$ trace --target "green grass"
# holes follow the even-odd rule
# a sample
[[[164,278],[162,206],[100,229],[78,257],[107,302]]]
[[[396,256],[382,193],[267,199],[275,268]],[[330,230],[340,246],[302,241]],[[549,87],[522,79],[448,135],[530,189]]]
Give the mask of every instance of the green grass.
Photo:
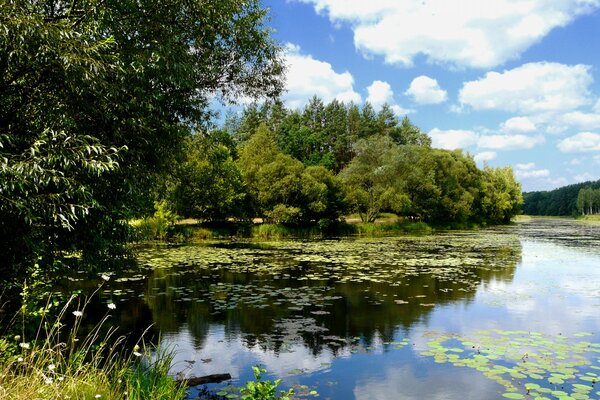
[[[587,221],[600,222],[600,214],[597,214],[593,215],[587,215],[577,218],[583,221]]]
[[[309,227],[292,227],[276,224],[261,224],[259,225],[252,226],[250,233],[251,238],[263,240],[272,239],[295,238],[303,238],[323,235],[321,231],[317,226]]]
[[[83,338],[79,337],[80,328],[86,316],[87,300],[80,307],[78,295],[72,295],[56,315],[52,316],[50,311],[54,302],[48,302],[41,313],[41,321],[36,333],[31,337],[26,337],[24,328],[22,334],[0,339],[0,398],[20,400],[39,399],[126,399],[134,400],[151,399],[185,399],[185,388],[168,375],[173,353],[141,344],[129,349],[123,337],[114,337],[115,328],[105,326],[110,317],[110,306],[102,320]],[[66,332],[65,320],[73,314],[75,321]],[[14,321],[21,319],[25,316],[20,315]],[[27,308],[22,308],[20,313],[24,313]]]
[[[376,236],[400,233],[423,234],[429,234],[433,232],[433,228],[429,225],[423,222],[402,222],[399,221],[391,223],[359,223],[350,225],[351,229],[354,228],[354,233],[360,236]]]

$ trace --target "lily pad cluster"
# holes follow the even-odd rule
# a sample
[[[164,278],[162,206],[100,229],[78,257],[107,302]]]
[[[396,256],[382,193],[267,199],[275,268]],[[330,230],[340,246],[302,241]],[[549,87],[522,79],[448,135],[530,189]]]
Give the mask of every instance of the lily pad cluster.
[[[432,356],[437,363],[448,363],[457,366],[475,369],[504,387],[503,397],[513,399],[575,399],[582,400],[600,398],[600,344],[597,340],[599,336],[587,331],[569,336],[563,335],[550,336],[537,332],[492,330],[477,332],[468,338],[456,335],[436,335],[428,344],[429,350],[421,354],[425,356]],[[595,343],[584,339],[588,337],[596,338]]]

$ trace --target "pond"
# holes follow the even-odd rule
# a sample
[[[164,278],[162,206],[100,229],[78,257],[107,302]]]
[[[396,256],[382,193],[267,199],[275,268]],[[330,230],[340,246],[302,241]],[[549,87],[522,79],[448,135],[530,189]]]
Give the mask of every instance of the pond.
[[[210,386],[223,393],[233,393],[232,385],[239,385],[252,378],[251,366],[259,364],[268,370],[267,379],[283,378],[285,387],[294,387],[304,394],[316,389],[321,399],[497,399],[508,398],[600,399],[600,255],[600,225],[560,219],[535,219],[514,225],[474,231],[447,232],[433,235],[374,238],[347,238],[266,242],[221,242],[192,246],[139,248],[138,267],[112,279],[102,287],[99,302],[90,305],[92,313],[103,314],[107,303],[114,302],[118,308],[111,313],[121,332],[139,334],[152,324],[151,332],[160,332],[160,343],[177,351],[172,372],[191,377],[230,372],[234,381]],[[65,286],[72,289],[90,284],[84,277],[70,277]],[[191,390],[190,398],[197,396],[196,390]]]

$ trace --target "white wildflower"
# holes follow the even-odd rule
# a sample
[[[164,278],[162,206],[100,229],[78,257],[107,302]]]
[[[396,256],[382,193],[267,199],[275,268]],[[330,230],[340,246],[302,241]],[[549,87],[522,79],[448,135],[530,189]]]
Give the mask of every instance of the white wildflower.
[[[116,305],[114,303],[110,303],[107,305],[109,309],[113,310],[116,309]]]
[[[72,314],[76,317],[80,317],[82,316],[82,312],[80,311],[73,311]]]
[[[52,371],[55,369],[55,365],[53,364],[49,364],[48,367],[49,370]]]
[[[24,349],[30,349],[30,343],[27,343],[23,342],[19,344],[20,347]]]
[[[102,274],[101,277],[104,281],[108,281],[110,280],[110,276],[106,274]]]
[[[23,362],[24,358],[23,360],[23,357],[18,357],[17,360],[19,362]]]

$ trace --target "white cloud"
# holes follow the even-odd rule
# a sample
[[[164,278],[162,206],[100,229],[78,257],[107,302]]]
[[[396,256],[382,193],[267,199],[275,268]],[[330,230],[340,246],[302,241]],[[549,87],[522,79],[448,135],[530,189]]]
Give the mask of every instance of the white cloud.
[[[524,132],[522,133],[532,132],[537,129],[534,123],[527,117],[514,117],[509,119],[502,124],[501,129],[505,132]]]
[[[581,182],[594,181],[598,179],[597,176],[591,174],[587,172],[577,175],[574,176],[574,180],[577,182]]]
[[[474,156],[474,160],[477,162],[485,162],[493,160],[497,157],[497,153],[492,151],[485,151],[479,153]]]
[[[523,164],[515,164],[515,175],[518,179],[537,178],[544,178],[550,176],[550,171],[547,169],[535,169],[536,166],[535,163],[527,163]]]
[[[386,0],[296,0],[306,3],[313,4],[317,12],[327,14],[333,23],[348,23],[353,30],[355,46],[367,55],[382,55],[386,62],[410,66],[416,56],[422,54],[431,62],[470,67],[487,68],[499,65],[516,58],[532,45],[538,42],[554,28],[566,26],[578,16],[592,12],[600,6],[600,0],[463,0],[458,3],[446,0],[408,1]]]
[[[366,100],[376,109],[379,109],[382,105],[386,103],[391,106],[394,113],[398,116],[403,116],[415,111],[413,110],[404,108],[397,104],[395,104],[393,90],[388,82],[376,80],[367,88],[368,96]]]
[[[523,171],[529,171],[534,169],[535,167],[535,163],[531,162],[529,163],[520,163],[515,165],[515,169]]]
[[[528,136],[520,134],[512,135],[503,135],[500,134],[496,135],[489,135],[481,136],[478,141],[478,147],[497,150],[507,150],[530,149],[545,142],[544,137],[540,135],[534,136]]]
[[[545,180],[547,181],[550,186],[551,189],[567,185],[569,183],[568,179],[567,179],[563,177],[559,177],[557,178],[549,178]]]
[[[447,92],[441,88],[436,80],[421,74],[421,76],[414,78],[405,94],[412,96],[415,102],[419,104],[438,104],[447,100]]]
[[[567,163],[570,165],[574,166],[581,165],[582,163],[580,159],[574,158],[576,159],[572,159]]]
[[[330,63],[314,59],[311,55],[301,54],[298,46],[288,44],[286,58],[288,68],[286,76],[287,82],[287,93],[282,97],[289,108],[302,108],[312,96],[316,95],[322,99],[326,103],[336,99],[343,102],[351,102],[360,103],[363,98],[353,89],[354,79],[351,73],[347,71],[340,73],[335,71]]]
[[[391,106],[392,109],[396,115],[397,116],[404,116],[406,115],[414,112],[414,110],[404,108],[396,104]]]
[[[566,138],[559,142],[557,146],[560,151],[565,152],[581,152],[600,151],[600,134],[589,132],[581,132],[573,136]]]
[[[587,113],[578,111],[574,111],[565,114],[558,117],[558,120],[563,124],[569,126],[573,126],[582,129],[593,129],[600,128],[600,113]]]
[[[373,107],[377,108],[381,107],[385,103],[391,103],[393,100],[393,92],[389,83],[387,82],[376,80],[367,88],[368,94],[367,101],[373,105]]]
[[[429,132],[429,135],[432,139],[432,146],[437,148],[448,149],[450,150],[468,147],[477,144],[478,136],[475,132],[464,130],[442,130],[435,128]]]
[[[528,63],[514,69],[501,72],[489,72],[481,79],[465,83],[459,94],[459,99],[462,104],[468,105],[477,110],[498,110],[531,114],[549,112],[553,113],[574,110],[581,106],[589,103],[589,87],[593,81],[590,71],[590,67],[585,65],[576,65],[572,66],[556,63],[541,62],[539,63]]]

